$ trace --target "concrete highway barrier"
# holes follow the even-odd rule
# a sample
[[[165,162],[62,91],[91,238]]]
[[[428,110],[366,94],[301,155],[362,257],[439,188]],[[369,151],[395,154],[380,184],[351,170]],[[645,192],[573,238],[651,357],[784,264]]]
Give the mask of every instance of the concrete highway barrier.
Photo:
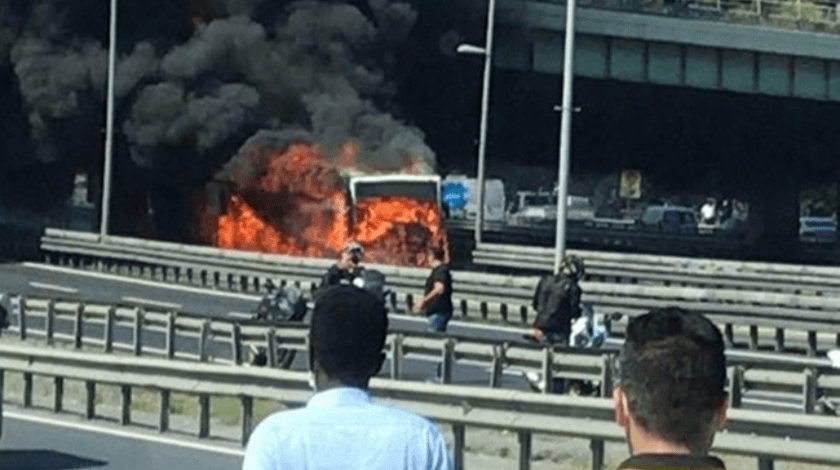
[[[312,394],[308,387],[307,373],[263,368],[233,368],[220,365],[56,350],[12,344],[0,344],[0,376],[9,373],[23,373],[24,383],[31,383],[33,376],[51,377],[56,383],[55,410],[61,412],[63,380],[78,380],[86,383],[85,419],[91,420],[97,417],[95,395],[96,387],[103,384],[119,386],[123,391],[119,423],[131,426],[131,390],[137,387],[156,390],[160,397],[158,428],[162,433],[169,430],[169,402],[172,392],[197,396],[200,404],[196,436],[201,439],[212,437],[210,414],[210,396],[234,396],[241,401],[241,443],[245,445],[253,427],[254,399],[268,399],[294,407],[306,402]],[[550,434],[588,439],[592,450],[592,469],[602,468],[605,441],[623,442],[623,432],[613,421],[612,403],[610,399],[539,394],[448,385],[423,384],[373,378],[370,391],[381,401],[420,414],[452,428],[455,435],[453,453],[457,468],[462,468],[466,430],[475,427],[511,430],[519,435],[519,469],[530,468],[532,437],[536,434]],[[834,417],[809,416],[741,410],[729,411],[728,428],[716,437],[712,452],[753,456],[759,469],[771,468],[776,459],[831,465],[840,465],[840,420]],[[24,387],[23,396],[17,399],[24,407],[31,406],[32,387]],[[13,401],[12,397],[0,395],[0,403]]]

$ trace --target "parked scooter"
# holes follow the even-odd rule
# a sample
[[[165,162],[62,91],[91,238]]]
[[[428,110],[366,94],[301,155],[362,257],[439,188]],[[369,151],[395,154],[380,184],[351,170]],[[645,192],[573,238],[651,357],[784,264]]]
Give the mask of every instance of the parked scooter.
[[[300,322],[304,319],[307,309],[306,302],[299,288],[289,285],[278,288],[270,279],[266,284],[268,290],[252,313],[252,319],[260,321],[271,322],[279,321]],[[276,355],[278,366],[284,369],[288,369],[294,360],[297,351],[291,349],[279,348]],[[267,351],[264,346],[251,345],[251,365],[263,366],[268,363]]]

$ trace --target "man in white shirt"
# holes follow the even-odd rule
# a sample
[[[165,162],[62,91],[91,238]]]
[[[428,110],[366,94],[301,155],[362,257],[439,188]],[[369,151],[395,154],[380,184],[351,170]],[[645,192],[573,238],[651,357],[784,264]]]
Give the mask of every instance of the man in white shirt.
[[[437,426],[424,418],[374,402],[368,390],[368,380],[379,372],[385,357],[383,351],[388,324],[384,302],[371,293],[353,286],[340,285],[325,289],[318,297],[312,316],[310,328],[310,367],[316,394],[304,408],[277,413],[265,419],[252,434],[244,457],[243,470],[306,469],[360,469],[450,470],[454,468],[447,449],[445,439]]]

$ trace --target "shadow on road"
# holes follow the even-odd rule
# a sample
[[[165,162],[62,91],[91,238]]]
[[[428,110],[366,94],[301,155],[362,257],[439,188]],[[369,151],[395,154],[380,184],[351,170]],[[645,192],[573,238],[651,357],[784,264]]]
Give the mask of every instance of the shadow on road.
[[[89,459],[53,451],[43,450],[22,450],[20,451],[0,451],[0,470],[65,470],[81,468],[89,468],[107,465],[107,462]]]

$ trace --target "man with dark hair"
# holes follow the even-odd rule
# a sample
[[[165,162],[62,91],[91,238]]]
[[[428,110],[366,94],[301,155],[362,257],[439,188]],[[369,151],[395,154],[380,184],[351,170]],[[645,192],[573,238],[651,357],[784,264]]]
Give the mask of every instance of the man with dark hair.
[[[616,422],[624,428],[632,457],[621,464],[618,469],[724,469],[723,461],[708,455],[715,433],[725,425],[727,396],[724,389],[726,377],[723,339],[718,328],[702,315],[674,307],[654,310],[629,322],[625,342],[617,361],[619,382],[613,393]]]
[[[433,332],[445,332],[453,313],[452,296],[452,277],[448,266],[445,262],[445,250],[436,247],[431,253],[431,264],[432,270],[426,281],[424,295],[418,304],[417,311],[424,312],[428,320],[428,331]]]
[[[312,385],[316,392],[305,408],[277,413],[265,419],[252,434],[245,455],[243,470],[294,469],[365,469],[450,470],[452,466],[445,439],[436,425],[421,417],[373,402],[368,387],[369,380],[379,372],[385,357],[383,352],[388,326],[386,311],[382,299],[367,291],[353,286],[341,285],[324,289],[317,298],[311,319],[309,350]]]

